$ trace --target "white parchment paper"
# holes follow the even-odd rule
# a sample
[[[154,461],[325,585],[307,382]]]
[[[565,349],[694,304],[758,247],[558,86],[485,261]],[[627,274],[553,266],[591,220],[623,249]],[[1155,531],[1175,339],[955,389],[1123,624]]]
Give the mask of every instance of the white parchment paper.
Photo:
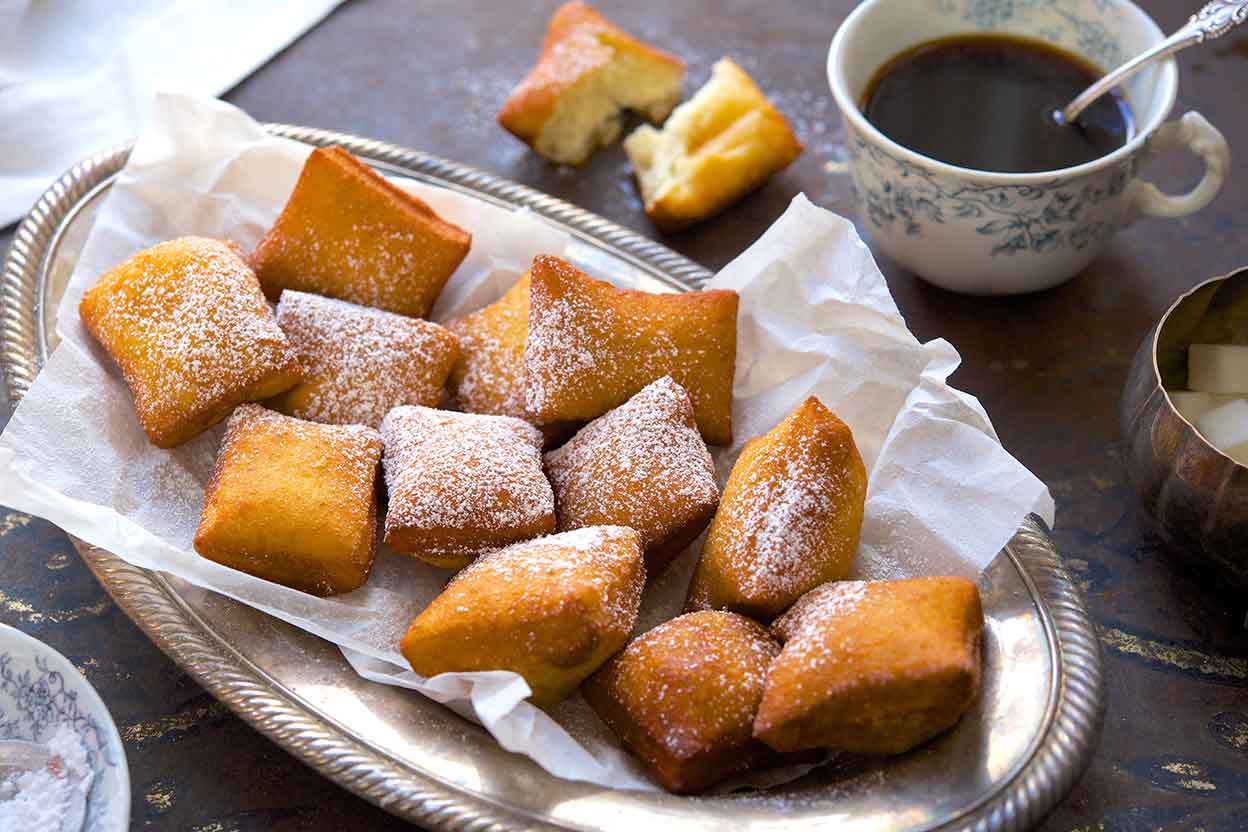
[[[71,533],[143,567],[160,569],[242,601],[338,644],[362,677],[415,689],[481,724],[507,749],[526,754],[554,775],[615,787],[654,788],[631,757],[623,753],[578,695],[547,713],[528,704],[526,682],[511,672],[448,674],[425,681],[406,668],[396,646],[411,618],[439,592],[449,573],[382,549],[366,587],[336,598],[317,598],[240,573],[195,555],[191,543],[221,432],[220,427],[171,452],[152,447],[142,433],[121,375],[80,326],[76,310],[80,296],[102,273],[131,254],[164,239],[190,234],[226,237],[252,248],[280,211],[310,149],[269,135],[244,113],[219,101],[172,95],[157,98],[152,128],[143,135],[101,209],[58,312],[59,344],[0,438],[0,503],[49,519]],[[1033,510],[1052,522],[1053,502],[1043,484],[1002,448],[979,402],[945,383],[959,361],[956,351],[942,340],[920,345],[907,329],[876,265],[849,222],[798,197],[771,229],[715,278],[712,285],[741,293],[734,413],[735,446],[715,452],[722,484],[743,442],[769,429],[808,395],[816,395],[850,425],[869,469],[869,492],[857,572],[866,577],[980,573]],[[404,180],[400,182],[473,234],[472,249],[433,311],[436,321],[458,316],[498,298],[538,253],[563,253],[570,242],[564,233],[529,213],[499,208],[463,195]],[[698,549],[697,543],[646,591],[639,630],[678,614]]]

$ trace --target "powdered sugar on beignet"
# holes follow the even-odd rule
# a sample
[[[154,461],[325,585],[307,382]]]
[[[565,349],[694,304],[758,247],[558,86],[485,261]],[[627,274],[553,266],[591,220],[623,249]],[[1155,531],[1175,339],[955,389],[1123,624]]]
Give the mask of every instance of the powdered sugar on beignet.
[[[378,425],[390,409],[400,405],[437,406],[443,399],[445,382],[458,353],[457,338],[441,326],[425,321],[322,296],[289,290],[282,293],[277,309],[277,320],[297,353],[305,381],[273,400],[272,407],[290,415],[324,423]]]
[[[524,421],[511,417],[461,413],[416,406],[401,406],[390,411],[380,427],[385,444],[383,466],[389,501],[385,524],[385,543],[437,566],[461,567],[484,552],[554,531],[555,525],[553,492],[541,468],[541,432]]]

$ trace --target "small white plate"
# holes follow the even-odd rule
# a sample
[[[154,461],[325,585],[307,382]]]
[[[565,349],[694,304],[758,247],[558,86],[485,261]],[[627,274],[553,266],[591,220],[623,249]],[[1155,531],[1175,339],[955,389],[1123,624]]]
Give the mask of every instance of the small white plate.
[[[96,692],[77,669],[61,654],[39,641],[11,627],[0,624],[0,738],[47,742],[62,723],[70,724],[79,735],[95,775],[88,798],[83,832],[120,832],[129,828],[130,782],[125,752],[118,732],[106,707]]]

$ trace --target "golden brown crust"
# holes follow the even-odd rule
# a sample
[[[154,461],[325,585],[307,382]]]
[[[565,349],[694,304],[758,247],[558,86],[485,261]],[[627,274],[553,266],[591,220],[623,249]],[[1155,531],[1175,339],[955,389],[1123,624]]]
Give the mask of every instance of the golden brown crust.
[[[709,444],[726,445],[731,443],[732,388],[736,354],[737,293],[727,290],[663,294],[621,289],[592,278],[557,257],[538,256],[531,268],[529,334],[525,349],[526,395],[529,414],[540,423],[591,420],[619,405],[655,380],[669,374],[690,396],[699,430]]]
[[[240,403],[268,398],[290,387],[301,378],[296,357],[267,304],[254,274],[233,243],[199,237],[187,237],[164,242],[136,254],[103,275],[82,297],[78,310],[84,325],[118,365],[132,394],[141,426],[153,444],[164,449],[179,446],[223,419]]]
[[[683,72],[684,63],[673,56],[639,41],[613,25],[587,3],[569,2],[561,6],[550,19],[537,62],[526,78],[521,81],[503,104],[497,116],[499,124],[520,139],[557,162],[580,164],[595,147],[592,141],[577,153],[566,155],[543,142],[543,131],[553,119],[559,106],[574,90],[624,55],[671,76],[654,102],[639,99],[633,103],[648,110],[648,116],[661,121],[674,106]],[[629,102],[606,102],[603,112],[613,118],[612,111]],[[605,89],[597,95],[609,95],[611,91]]]
[[[594,527],[532,540],[487,554],[457,575],[440,594],[415,618],[401,643],[401,651],[417,674],[428,677],[447,672],[509,670],[524,676],[532,691],[531,702],[542,707],[555,704],[573,692],[582,680],[625,644],[636,622],[644,579],[642,555],[636,532],[623,527]]]
[[[355,590],[365,582],[371,569],[375,546],[377,507],[375,480],[383,446],[379,434],[371,428],[322,425],[287,417],[248,403],[237,408],[230,420],[206,495],[193,546],[201,556],[241,571],[309,593],[323,596]]]
[[[688,609],[729,609],[766,622],[780,614],[806,592],[823,583],[847,576],[859,543],[867,484],[866,470],[849,428],[812,396],[766,434],[747,443],[732,470],[717,513],[711,523],[689,591]]]
[[[588,680],[583,689],[586,700],[629,750],[640,757],[663,787],[677,793],[699,792],[728,777],[746,770],[766,753],[752,738],[753,719],[763,695],[766,672],[780,648],[757,623],[731,613],[705,610],[676,617],[635,639]]]
[[[594,525],[617,525],[631,527],[639,533],[646,556],[646,571],[651,580],[663,572],[674,558],[701,533],[712,516],[719,497],[712,457],[698,432],[688,396],[668,375],[643,389],[624,404],[587,425],[563,446],[545,455],[545,467],[555,494],[558,529],[562,531]]]
[[[484,552],[555,531],[554,495],[541,467],[541,434],[529,424],[510,417],[469,414],[404,405],[390,411],[380,427],[385,444],[384,468],[389,504],[385,520],[385,543],[400,552],[416,556],[432,565],[453,568],[462,567]]]
[[[530,272],[525,272],[501,298],[488,306],[447,324],[447,328],[459,338],[459,355],[447,381],[452,405],[463,412],[509,416],[529,420],[525,404],[524,350],[528,332]],[[548,445],[569,433],[574,425],[555,423],[550,425],[538,425]]]
[[[954,725],[975,700],[982,675],[981,638],[984,617],[976,585],[962,578],[940,577],[889,581],[828,583],[810,592],[773,625],[772,632],[784,642],[784,649],[772,665],[754,727],[754,736],[780,752],[821,747],[856,753],[903,753]]]
[[[712,78],[692,99],[676,109],[661,131],[648,126],[640,127],[623,142],[639,182],[646,213],[655,224],[666,231],[678,230],[717,214],[788,166],[803,150],[785,117],[773,106],[744,71],[727,57],[716,63]]]
[[[327,296],[414,317],[427,317],[445,284],[470,250],[471,236],[464,230],[439,218],[427,204],[392,184],[348,152],[338,147],[319,148],[311,152],[288,202],[251,257],[263,288],[273,302],[285,288]]]
[[[288,415],[328,424],[361,424],[376,428],[390,409],[405,404],[435,407],[443,401],[445,382],[459,353],[458,339],[446,329],[430,322],[325,297],[288,290],[282,293],[277,309],[277,320],[298,355],[303,381],[270,401],[269,406]]]

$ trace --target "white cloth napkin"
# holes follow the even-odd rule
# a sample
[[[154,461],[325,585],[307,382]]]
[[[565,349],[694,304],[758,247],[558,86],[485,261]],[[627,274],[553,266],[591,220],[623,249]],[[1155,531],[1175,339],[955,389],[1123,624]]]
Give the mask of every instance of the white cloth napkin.
[[[0,228],[20,219],[54,180],[85,156],[138,136],[148,124],[154,92],[159,89],[215,97],[231,88],[327,15],[343,0],[213,0],[108,0],[0,0]]]

